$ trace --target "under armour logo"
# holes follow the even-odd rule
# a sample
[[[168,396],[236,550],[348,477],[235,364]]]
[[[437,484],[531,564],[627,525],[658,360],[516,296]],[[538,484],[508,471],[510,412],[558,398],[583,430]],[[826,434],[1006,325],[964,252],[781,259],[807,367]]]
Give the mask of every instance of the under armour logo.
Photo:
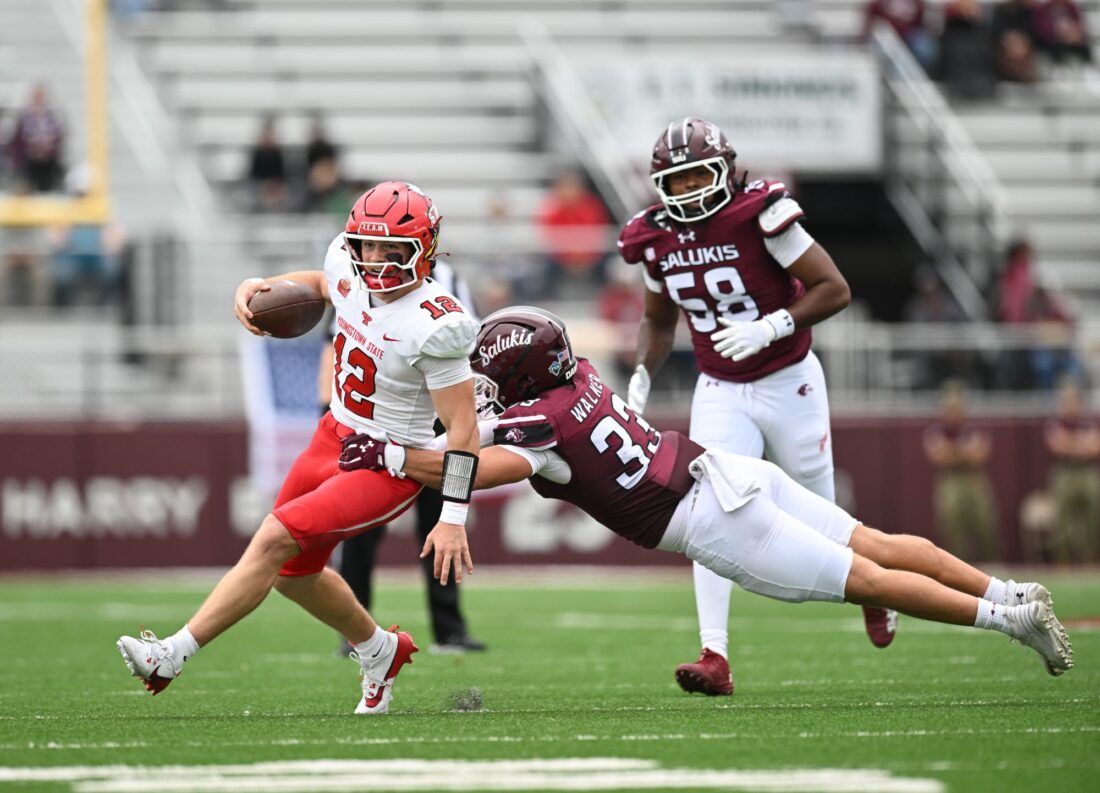
[[[800,396],[807,396],[813,389],[811,385],[807,383],[800,386],[797,392]]]
[[[679,233],[677,234],[680,244],[684,244],[688,242],[694,242],[696,237],[694,231],[686,231],[688,232]]]
[[[364,326],[368,326],[372,319],[368,313],[364,311],[362,314],[362,322]]]
[[[715,380],[707,380],[705,384],[705,387],[716,386],[717,388],[718,384],[719,383]]]

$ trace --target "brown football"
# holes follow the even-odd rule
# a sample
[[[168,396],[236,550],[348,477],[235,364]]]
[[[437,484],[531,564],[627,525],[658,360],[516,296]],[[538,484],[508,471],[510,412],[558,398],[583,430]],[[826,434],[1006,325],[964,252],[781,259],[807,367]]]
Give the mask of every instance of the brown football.
[[[252,324],[277,338],[291,338],[303,335],[317,324],[325,312],[326,303],[323,297],[312,287],[288,280],[269,280],[270,290],[254,294],[247,305],[253,314]]]

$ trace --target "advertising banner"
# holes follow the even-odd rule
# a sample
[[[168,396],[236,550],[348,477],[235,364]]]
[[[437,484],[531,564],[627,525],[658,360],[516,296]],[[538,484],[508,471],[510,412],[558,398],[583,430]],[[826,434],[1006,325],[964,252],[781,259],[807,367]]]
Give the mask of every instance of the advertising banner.
[[[738,154],[738,164],[763,177],[774,171],[822,174],[876,173],[882,164],[880,84],[876,66],[868,52],[814,53],[811,58],[764,51],[730,55],[722,59],[645,57],[579,59],[575,64],[585,86],[629,161],[646,165],[657,134],[671,122],[687,116],[699,116],[722,127]]]
[[[0,571],[87,568],[232,565],[272,504],[248,476],[248,429],[244,424],[108,425],[102,424],[0,425]],[[928,419],[839,418],[833,426],[838,502],[865,523],[894,532],[911,533],[942,540],[934,523],[933,473],[924,456],[921,438]],[[476,564],[683,564],[681,557],[634,547],[569,505],[540,498],[525,482],[476,495],[470,523],[471,546]],[[1045,487],[1048,462],[1041,441],[1041,418],[977,422],[991,433],[994,451],[989,471],[999,502],[1001,557],[1008,561],[1020,559],[1019,511],[1026,496]],[[386,564],[415,565],[418,545],[399,522],[380,554]],[[685,429],[683,420],[663,421],[654,416],[656,426]]]

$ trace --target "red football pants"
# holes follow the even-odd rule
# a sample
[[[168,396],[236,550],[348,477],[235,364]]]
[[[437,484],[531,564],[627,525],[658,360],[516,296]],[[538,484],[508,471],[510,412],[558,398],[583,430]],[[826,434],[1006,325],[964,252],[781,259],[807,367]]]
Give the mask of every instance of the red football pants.
[[[337,467],[343,438],[353,433],[352,429],[336,421],[329,412],[320,421],[308,448],[296,459],[279,492],[273,514],[289,531],[301,548],[301,553],[289,560],[280,571],[281,576],[300,576],[318,573],[323,569],[333,549],[341,541],[393,520],[413,504],[423,486],[411,479],[398,479],[383,471],[360,470],[345,472]]]

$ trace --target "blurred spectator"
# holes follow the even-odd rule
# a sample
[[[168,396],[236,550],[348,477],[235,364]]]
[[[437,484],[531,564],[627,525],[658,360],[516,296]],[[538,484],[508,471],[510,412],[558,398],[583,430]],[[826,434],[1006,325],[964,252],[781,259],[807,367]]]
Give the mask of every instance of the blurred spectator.
[[[345,214],[354,197],[342,180],[337,161],[334,157],[325,157],[314,162],[309,168],[307,174],[305,191],[302,197],[301,209],[305,212],[340,215]]]
[[[1056,504],[1057,524],[1055,539],[1059,561],[1085,563],[1096,560],[1097,540],[1100,533],[1100,423],[1084,414],[1081,391],[1074,381],[1067,379],[1060,390],[1058,417],[1047,424],[1044,435],[1045,445],[1053,460],[1050,475],[1050,491]]]
[[[1082,377],[1083,371],[1072,348],[1074,336],[1074,319],[1061,294],[1038,284],[1032,294],[1029,310],[1029,321],[1035,324],[1040,335],[1041,345],[1032,348],[1028,354],[1033,387],[1051,391],[1062,377]]]
[[[1033,260],[1033,249],[1026,239],[1016,239],[1010,243],[997,278],[996,289],[996,305],[995,316],[998,321],[1011,324],[1029,321],[1035,283]]]
[[[955,300],[944,291],[940,278],[930,266],[921,266],[914,273],[915,293],[907,303],[903,311],[905,321],[919,323],[950,323],[963,321],[965,317]]]
[[[586,185],[580,174],[572,171],[560,174],[538,208],[536,220],[545,249],[545,279],[543,295],[556,296],[563,277],[590,279],[593,275],[598,284],[604,281],[603,268],[607,258],[606,236],[610,217],[603,203]]]
[[[1035,33],[1038,45],[1056,64],[1079,63],[1089,63],[1092,59],[1090,44],[1083,14],[1078,4],[1072,0],[1046,0],[1036,6],[1034,19]]]
[[[972,425],[968,420],[965,391],[960,383],[950,382],[944,386],[940,420],[927,428],[924,435],[924,447],[927,458],[936,470],[934,500],[938,526],[949,550],[965,558],[987,561],[997,560],[1000,556],[996,535],[996,509],[993,491],[985,469],[991,453],[991,436]]]
[[[338,148],[329,140],[325,127],[324,120],[321,115],[315,115],[312,121],[310,140],[307,144],[306,151],[306,158],[307,174],[318,162],[329,161],[337,164],[339,157]]]
[[[998,276],[996,288],[997,298],[995,316],[999,322],[1015,325],[1033,324],[1043,343],[1024,350],[1009,350],[1002,355],[998,365],[997,383],[1003,388],[1016,389],[1036,388],[1051,389],[1061,376],[1079,374],[1081,367],[1072,351],[1073,331],[1073,316],[1059,293],[1039,285],[1034,269],[1032,247],[1026,240],[1018,239],[1010,245]]]
[[[937,42],[925,25],[925,4],[923,0],[870,0],[865,7],[863,33],[865,37],[869,36],[876,22],[881,20],[889,24],[906,44],[917,60],[926,71],[931,71],[937,60]]]
[[[253,211],[264,212],[281,212],[287,209],[289,196],[285,158],[277,137],[274,118],[266,118],[264,122],[258,139],[251,152],[248,176]]]
[[[915,292],[903,309],[903,317],[906,322],[926,324],[955,323],[965,321],[965,315],[955,301],[944,289],[938,274],[930,266],[921,266],[914,274]],[[938,388],[948,379],[965,380],[969,386],[979,387],[985,385],[986,365],[970,350],[930,350],[919,355],[917,361],[919,371],[915,378],[915,387],[923,389]]]
[[[120,283],[120,258],[125,242],[125,234],[118,224],[78,223],[53,227],[50,232],[53,255],[53,302],[57,307],[81,304],[106,305],[117,302]],[[72,197],[78,199],[86,195],[90,187],[91,173],[87,164],[73,169],[66,178],[68,190]]]
[[[0,303],[11,306],[41,306],[47,304],[49,297],[49,285],[44,254],[47,246],[43,229],[37,226],[0,226],[0,251],[3,255],[0,259]],[[22,180],[17,180],[13,187],[13,192],[16,197],[29,195],[31,186]]]
[[[22,110],[16,119],[8,146],[14,174],[28,183],[34,192],[50,192],[59,189],[62,177],[62,150],[64,138],[64,129],[59,116],[48,104],[45,86],[39,83],[33,87],[29,104]]]
[[[993,19],[994,62],[996,75],[1004,81],[1030,83],[1038,80],[1038,72],[1035,60],[1035,0],[1007,0],[995,6]]]
[[[940,40],[939,78],[946,82],[952,93],[959,97],[972,99],[990,95],[994,87],[993,59],[991,51],[991,31],[982,6],[977,0],[951,0],[944,9],[944,25]]]

